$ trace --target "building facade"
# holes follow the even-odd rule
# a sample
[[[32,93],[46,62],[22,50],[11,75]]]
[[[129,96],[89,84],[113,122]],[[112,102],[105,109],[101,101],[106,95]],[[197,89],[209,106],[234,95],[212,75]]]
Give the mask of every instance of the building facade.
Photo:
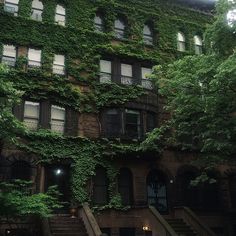
[[[236,170],[232,167],[222,166],[208,174],[218,182],[212,184],[204,184],[196,187],[190,186],[190,182],[201,172],[200,168],[192,163],[198,157],[197,153],[180,151],[175,149],[166,149],[162,154],[156,150],[140,150],[140,142],[145,139],[147,133],[160,126],[169,115],[163,110],[164,102],[149,76],[153,66],[173,61],[186,55],[200,54],[207,50],[203,43],[203,32],[212,19],[210,14],[159,0],[149,0],[144,2],[139,0],[105,0],[0,0],[0,44],[1,62],[7,64],[11,69],[9,77],[17,89],[24,91],[22,102],[13,108],[14,115],[27,126],[30,134],[20,137],[24,144],[14,146],[6,143],[1,147],[0,176],[1,181],[20,179],[33,181],[36,192],[45,192],[50,185],[58,185],[61,192],[63,201],[81,203],[88,202],[99,214],[94,214],[101,231],[110,235],[173,235],[171,230],[175,230],[175,219],[184,219],[186,224],[191,226],[199,224],[198,228],[206,226],[213,230],[197,235],[211,235],[212,231],[217,235],[236,235]],[[166,224],[172,229],[165,231]],[[196,220],[187,221],[187,216]]]

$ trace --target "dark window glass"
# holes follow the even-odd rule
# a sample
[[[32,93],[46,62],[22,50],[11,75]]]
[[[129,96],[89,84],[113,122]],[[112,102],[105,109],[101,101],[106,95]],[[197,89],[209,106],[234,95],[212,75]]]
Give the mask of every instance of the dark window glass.
[[[105,168],[101,167],[97,167],[95,171],[96,174],[95,175],[93,179],[93,203],[96,205],[103,205],[107,204],[108,200],[108,181],[106,172]]]
[[[135,228],[120,228],[119,232],[120,234],[118,235],[123,236],[135,236]]]
[[[156,114],[154,113],[149,112],[147,113],[146,124],[146,128],[147,130],[145,131],[150,132],[156,127]]]
[[[105,112],[105,117],[104,124],[105,132],[106,136],[111,137],[116,137],[120,135],[121,129],[121,125],[120,114],[119,110],[115,109],[110,109]]]
[[[130,138],[140,138],[141,136],[141,127],[140,112],[138,111],[126,109],[125,112],[125,128],[124,126],[125,131],[125,135]]]
[[[148,203],[149,205],[153,205],[159,211],[163,213],[167,212],[168,211],[167,198],[167,190],[166,181],[165,177],[156,171],[154,170],[155,171],[151,171],[147,177],[147,185]]]
[[[132,174],[130,170],[126,168],[122,168],[120,171],[119,177],[118,180],[118,190],[121,195],[123,205],[131,205],[133,202],[133,179]]]
[[[12,164],[11,171],[11,179],[19,179],[29,181],[31,176],[31,168],[30,164],[26,163],[28,162],[22,161],[16,161]]]

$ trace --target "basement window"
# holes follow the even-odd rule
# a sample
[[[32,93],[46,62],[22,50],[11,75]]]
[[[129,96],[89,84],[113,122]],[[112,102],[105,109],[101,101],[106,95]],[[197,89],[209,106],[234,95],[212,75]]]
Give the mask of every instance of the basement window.
[[[41,50],[31,49],[31,47],[28,51],[28,65],[30,68],[35,67],[41,67]]]
[[[54,74],[63,75],[65,74],[65,56],[63,55],[55,55],[54,57],[53,68],[53,72]]]
[[[51,108],[51,130],[56,132],[62,134],[64,133],[65,121],[65,108],[60,107],[58,106],[52,105]]]
[[[33,130],[37,130],[39,122],[40,106],[41,105],[37,102],[25,101],[24,108],[24,123],[29,129]]]
[[[41,1],[37,0],[33,0],[32,5],[32,11],[31,18],[38,21],[42,21],[43,5]]]
[[[17,16],[18,15],[19,5],[18,7],[19,1],[20,0],[5,0],[4,7],[4,11],[10,13],[15,15],[13,16]]]
[[[3,63],[9,66],[14,67],[16,62],[16,47],[12,45],[3,45],[3,49],[2,62]]]
[[[65,8],[63,6],[59,5],[56,6],[55,22],[56,23],[60,25],[65,26],[65,22],[66,20],[65,16],[66,16]]]

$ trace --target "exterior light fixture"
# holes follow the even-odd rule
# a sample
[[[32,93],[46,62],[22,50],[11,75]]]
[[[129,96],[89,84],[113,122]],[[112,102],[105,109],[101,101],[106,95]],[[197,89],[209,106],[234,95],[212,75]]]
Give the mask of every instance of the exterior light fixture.
[[[56,175],[58,176],[62,174],[63,173],[61,169],[56,169],[55,172]]]
[[[142,227],[143,231],[150,231],[150,227],[148,226],[144,226]]]

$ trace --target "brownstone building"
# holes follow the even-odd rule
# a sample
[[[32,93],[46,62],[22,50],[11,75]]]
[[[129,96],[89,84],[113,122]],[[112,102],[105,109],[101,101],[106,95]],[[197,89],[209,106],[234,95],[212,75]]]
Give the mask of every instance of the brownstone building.
[[[191,181],[199,175],[201,169],[192,162],[199,157],[196,153],[185,152],[174,149],[165,150],[162,154],[152,150],[140,151],[132,149],[132,145],[137,145],[146,137],[146,133],[159,126],[168,117],[163,108],[163,99],[159,97],[149,76],[154,65],[170,62],[185,55],[200,54],[207,50],[203,43],[203,33],[207,24],[211,22],[212,16],[207,8],[197,9],[187,6],[176,5],[172,1],[152,0],[143,1],[137,0],[106,0],[1,0],[0,28],[1,60],[11,68],[10,80],[24,93],[21,103],[13,108],[14,115],[25,124],[28,130],[32,131],[27,140],[28,148],[22,148],[7,144],[2,145],[0,164],[0,180],[20,179],[33,181],[36,192],[45,192],[50,185],[57,185],[62,193],[62,200],[78,205],[78,219],[70,218],[67,207],[58,215],[42,222],[41,235],[101,235],[102,233],[113,236],[176,235],[226,235],[231,236],[236,235],[236,168],[227,166],[220,166],[208,175],[216,180],[213,184],[206,183],[196,187],[190,185]],[[4,225],[1,233],[7,235],[11,234]],[[25,224],[21,228],[30,229],[30,224]],[[107,150],[99,151],[107,145]],[[92,213],[91,208],[99,210]]]

